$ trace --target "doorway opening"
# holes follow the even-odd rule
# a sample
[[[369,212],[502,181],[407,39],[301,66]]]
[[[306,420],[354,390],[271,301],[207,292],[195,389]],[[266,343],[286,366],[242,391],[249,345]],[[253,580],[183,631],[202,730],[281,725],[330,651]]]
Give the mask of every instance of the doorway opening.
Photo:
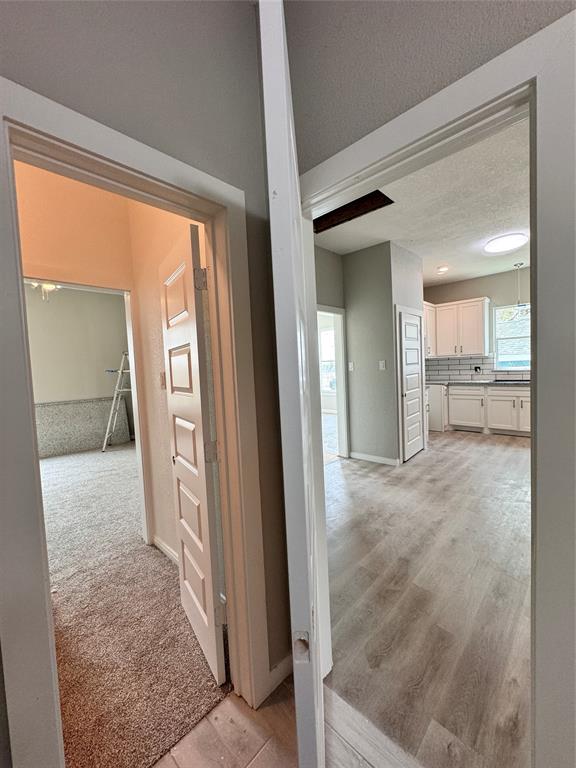
[[[215,440],[214,396],[209,353],[210,333],[207,302],[203,300],[200,228],[193,220],[17,160],[14,164],[37,434],[66,764],[71,768],[92,765],[96,755],[105,768],[146,767],[161,757],[226,696],[222,606],[213,600],[226,595],[219,508],[217,500],[218,469],[208,451]],[[119,380],[117,369],[129,359],[128,372]],[[178,411],[180,399],[195,412]],[[142,453],[149,455],[148,471],[142,468]],[[113,400],[116,383],[123,397]]]
[[[345,457],[349,455],[348,422],[345,365],[345,312],[340,308],[318,306],[318,341],[320,372],[320,383],[323,447],[324,461],[329,462],[340,456]]]
[[[521,111],[513,123],[381,188],[395,203],[315,235],[316,256],[335,266],[315,273],[328,284],[340,278],[346,316],[348,399],[350,419],[350,457],[333,459],[324,471],[330,589],[333,669],[324,681],[328,748],[342,754],[351,746],[370,767],[393,763],[408,768],[433,768],[456,761],[464,768],[512,766],[530,768],[531,621],[531,379],[534,373],[530,303],[530,134],[527,116]],[[524,235],[518,247],[490,255],[486,247],[494,237],[512,232]],[[316,293],[323,295],[328,286],[319,282]]]

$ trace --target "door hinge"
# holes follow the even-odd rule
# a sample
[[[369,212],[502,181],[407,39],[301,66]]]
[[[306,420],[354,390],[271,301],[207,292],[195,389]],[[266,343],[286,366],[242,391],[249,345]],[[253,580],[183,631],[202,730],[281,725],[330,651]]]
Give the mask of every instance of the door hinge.
[[[223,626],[227,624],[227,620],[226,597],[223,593],[220,593],[218,602],[216,608],[216,621],[219,626]]]
[[[204,458],[207,463],[213,463],[218,461],[218,446],[217,441],[204,442]]]
[[[200,291],[207,290],[207,268],[194,268],[194,283],[195,289]]]

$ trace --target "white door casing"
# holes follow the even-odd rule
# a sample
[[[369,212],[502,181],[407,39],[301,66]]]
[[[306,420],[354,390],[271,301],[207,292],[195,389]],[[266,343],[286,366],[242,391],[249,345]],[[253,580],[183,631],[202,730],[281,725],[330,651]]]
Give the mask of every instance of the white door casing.
[[[206,273],[201,267],[199,229],[198,225],[190,225],[190,244],[173,250],[159,267],[167,397],[170,425],[174,502],[176,512],[181,602],[218,685],[225,683],[225,665],[219,582],[218,539],[214,474],[210,465],[217,458],[216,443],[211,430],[207,340],[202,298]]]
[[[400,327],[400,358],[401,396],[403,452],[403,461],[406,461],[424,448],[424,417],[422,341],[422,314],[415,314],[401,309],[399,313]]]
[[[331,646],[321,424],[319,368],[317,336],[316,295],[312,222],[302,216],[283,5],[281,0],[261,0],[259,4],[263,86],[277,347],[279,395],[283,457],[287,544],[299,765],[303,768],[321,768],[325,765],[323,679],[331,667]]]

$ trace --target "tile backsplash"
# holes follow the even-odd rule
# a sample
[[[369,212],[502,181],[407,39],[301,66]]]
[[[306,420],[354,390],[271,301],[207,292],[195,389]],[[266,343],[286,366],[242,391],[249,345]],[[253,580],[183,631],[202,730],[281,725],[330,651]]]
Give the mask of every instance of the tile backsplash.
[[[495,371],[493,355],[484,357],[447,357],[426,359],[426,379],[427,383],[450,381],[459,381],[520,379],[530,381],[530,371]],[[475,367],[480,367],[480,372],[475,373]]]

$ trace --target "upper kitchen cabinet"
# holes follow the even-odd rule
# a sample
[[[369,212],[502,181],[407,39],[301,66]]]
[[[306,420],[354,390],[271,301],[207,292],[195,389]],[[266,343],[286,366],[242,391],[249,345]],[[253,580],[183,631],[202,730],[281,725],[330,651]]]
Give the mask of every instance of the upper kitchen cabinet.
[[[489,351],[489,298],[483,297],[476,299],[446,303],[435,306],[436,323],[436,356],[454,356],[487,355]]]
[[[436,306],[428,302],[423,302],[424,314],[424,333],[425,357],[434,357],[437,355],[436,342]]]
[[[452,356],[458,354],[458,309],[457,304],[448,304],[436,305],[435,316],[436,314],[436,356]]]

